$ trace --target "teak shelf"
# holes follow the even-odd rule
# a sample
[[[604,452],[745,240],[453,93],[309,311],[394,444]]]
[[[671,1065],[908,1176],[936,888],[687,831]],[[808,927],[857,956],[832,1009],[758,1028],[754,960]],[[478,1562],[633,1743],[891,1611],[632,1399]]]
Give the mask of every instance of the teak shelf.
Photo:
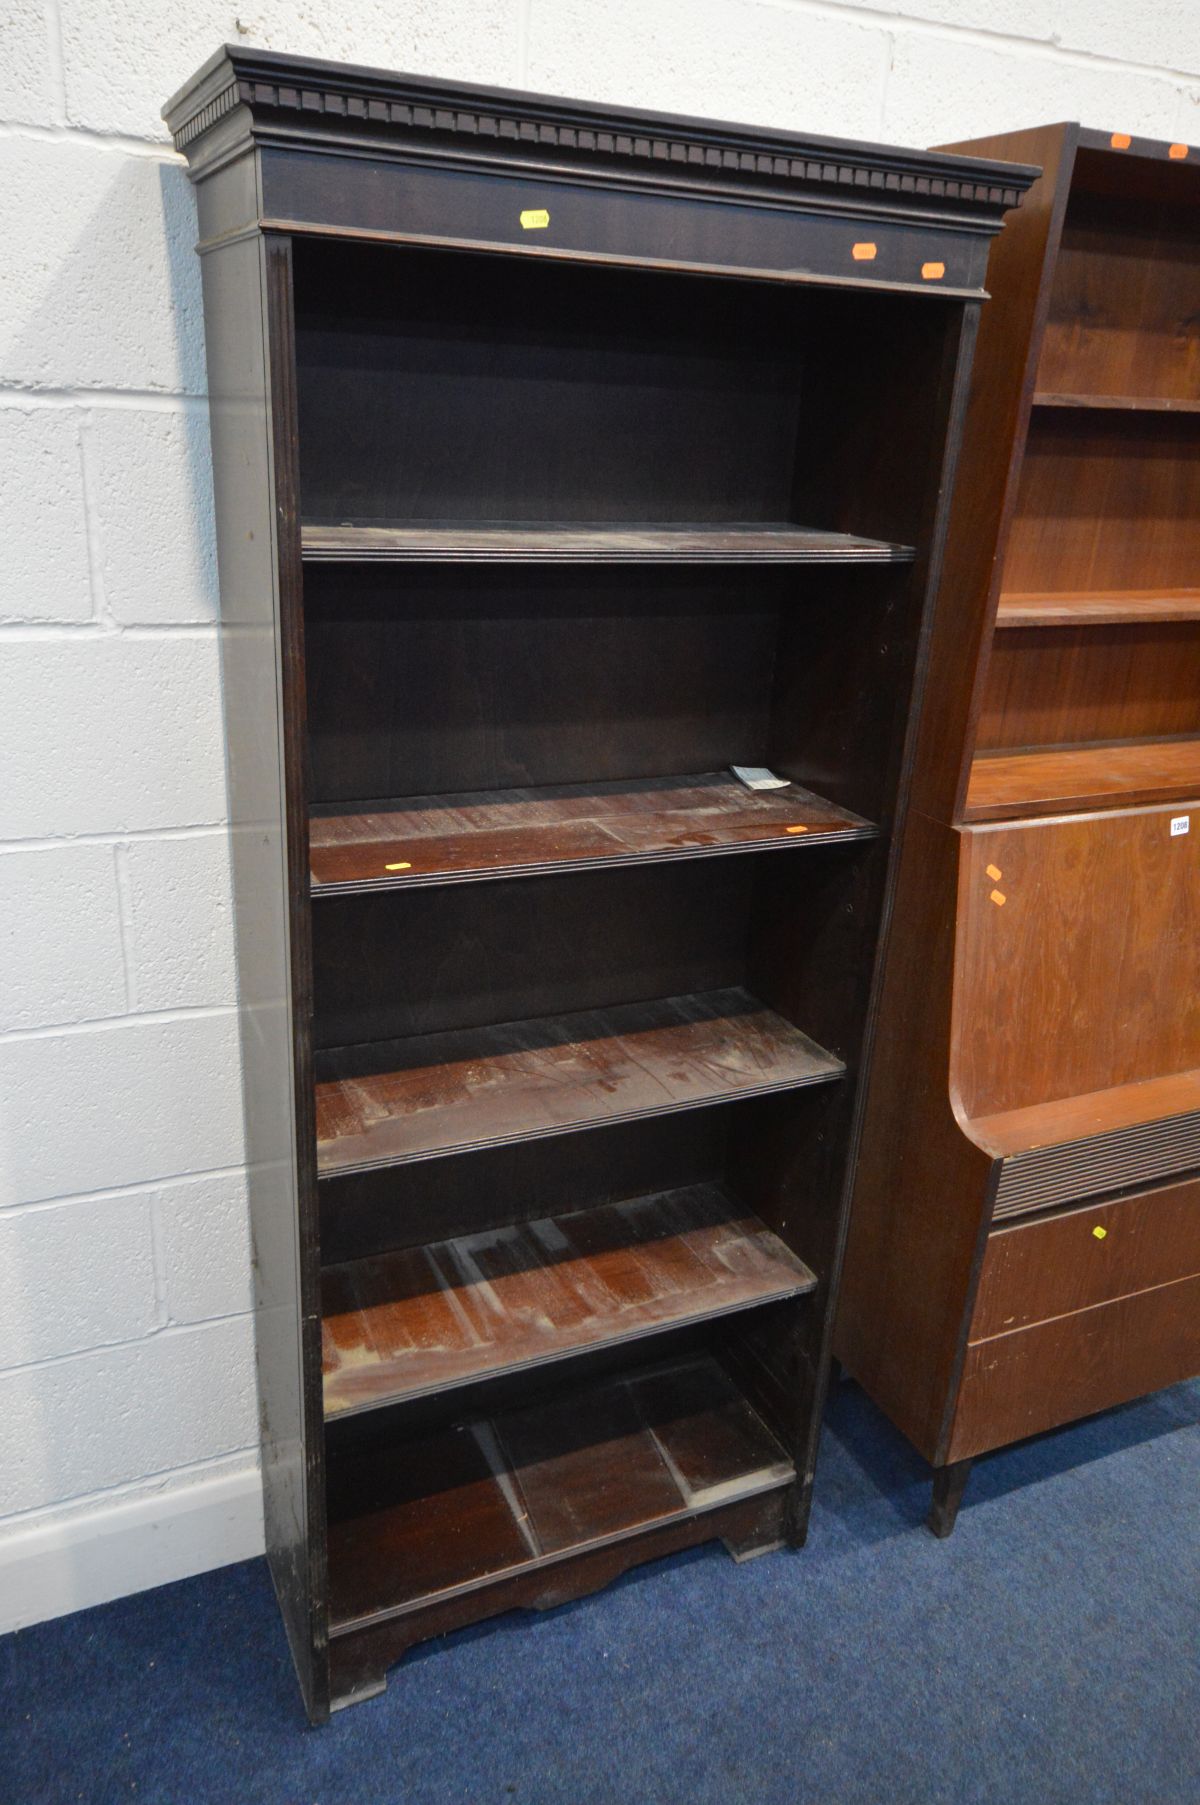
[[[1033,170],[450,84],[233,47],[219,52],[165,110],[197,188],[211,398],[268,1556],[310,1717],[372,1694],[411,1643],[507,1611],[579,1598],[639,1563],[715,1538],[742,1556],[805,1540],[881,927],[921,674],[927,594],[938,565],[989,244]]]
[[[1200,588],[1176,591],[1132,590],[1091,593],[1001,594],[995,618],[996,630],[1047,627],[1150,625],[1200,621]]]
[[[991,254],[988,285],[998,304],[984,313],[935,625],[927,706],[940,728],[926,737],[915,765],[835,1340],[839,1356],[934,1466],[933,1531],[950,1534],[974,1456],[1200,1372],[1200,1092],[1200,1012],[1194,971],[1200,921],[1200,335],[1200,157],[1184,148],[1061,124],[955,148],[1035,160],[1045,172]],[[909,1249],[921,1247],[921,1284],[914,1287]]]
[[[1166,741],[1135,741],[1066,747],[1056,750],[978,755],[972,765],[964,812],[964,821],[1014,819],[1116,806],[1131,806],[1200,796],[1200,736]]]

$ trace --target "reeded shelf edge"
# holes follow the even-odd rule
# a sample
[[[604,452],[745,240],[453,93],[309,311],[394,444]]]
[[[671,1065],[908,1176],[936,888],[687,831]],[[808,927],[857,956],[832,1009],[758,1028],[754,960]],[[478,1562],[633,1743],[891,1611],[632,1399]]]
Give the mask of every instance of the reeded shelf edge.
[[[628,523],[470,523],[436,522],[389,524],[309,522],[302,526],[302,550],[305,561],[529,562],[598,563],[905,563],[914,560],[913,547],[782,523],[738,523],[635,525]]]

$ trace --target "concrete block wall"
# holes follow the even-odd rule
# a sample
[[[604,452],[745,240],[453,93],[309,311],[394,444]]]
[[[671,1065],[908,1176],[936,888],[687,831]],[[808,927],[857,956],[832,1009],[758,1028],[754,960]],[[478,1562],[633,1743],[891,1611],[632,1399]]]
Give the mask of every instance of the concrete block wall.
[[[262,1539],[253,1448],[255,1409],[228,880],[203,336],[191,192],[159,119],[160,104],[221,41],[239,41],[383,66],[917,146],[1060,118],[1194,142],[1200,135],[1200,32],[1191,0],[694,0],[349,0],[319,8],[291,0],[250,0],[236,12],[218,0],[11,0],[0,28],[0,238],[5,248],[0,345],[0,1177],[0,1629],[255,1553]]]

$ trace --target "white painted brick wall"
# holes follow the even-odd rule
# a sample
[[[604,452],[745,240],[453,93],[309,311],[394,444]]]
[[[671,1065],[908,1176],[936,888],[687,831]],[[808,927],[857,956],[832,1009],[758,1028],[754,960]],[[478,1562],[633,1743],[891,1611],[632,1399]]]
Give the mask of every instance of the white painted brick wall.
[[[160,104],[222,40],[452,76],[918,146],[1060,118],[1194,142],[1200,135],[1200,28],[1190,0],[678,0],[348,0],[316,8],[296,0],[194,0],[9,0],[0,28],[0,557],[0,1423],[0,1627],[237,1557],[257,1547],[249,1258],[235,1030],[203,336],[191,190],[159,120]]]

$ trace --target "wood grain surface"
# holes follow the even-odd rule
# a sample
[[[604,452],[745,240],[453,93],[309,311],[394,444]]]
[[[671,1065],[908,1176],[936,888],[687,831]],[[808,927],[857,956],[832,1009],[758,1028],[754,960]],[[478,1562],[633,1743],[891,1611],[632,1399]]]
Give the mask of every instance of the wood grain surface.
[[[954,1081],[967,1117],[984,1116],[1190,1071],[1200,1065],[1200,887],[1197,879],[1199,811],[1191,833],[1172,834],[1170,810],[1158,809],[1044,821],[1027,827],[974,828],[963,834],[956,980]]]
[[[1200,1277],[1189,1276],[969,1346],[950,1444],[950,1459],[957,1459],[1046,1430],[1193,1377],[1200,1368]]]
[[[632,1375],[419,1441],[400,1460],[387,1447],[331,1461],[330,1585],[332,1635],[348,1632],[371,1620],[417,1608],[436,1596],[465,1591],[506,1573],[543,1564],[788,1484],[795,1474],[781,1446],[714,1360],[700,1360]]]
[[[1038,392],[1086,392],[1098,397],[1131,396],[1200,403],[1200,339],[1196,331],[1196,296],[1200,288],[1200,237],[1196,234],[1194,197],[1171,193],[1169,171],[1156,196],[1101,195],[1077,184],[1071,194],[1054,272],[1050,311],[1038,366]]]
[[[1175,590],[1116,590],[1104,592],[1061,592],[1001,595],[995,622],[997,629],[1048,626],[1144,624],[1200,621],[1200,588]]]
[[[1007,1158],[1022,1152],[1061,1146],[1200,1111],[1200,1068],[1141,1079],[1015,1108],[977,1115],[970,1120],[970,1132],[975,1142],[996,1158]]]
[[[664,523],[660,525],[520,523],[471,525],[467,523],[343,524],[309,522],[302,530],[305,561],[374,561],[467,562],[508,558],[520,562],[818,562],[907,562],[915,555],[912,547],[785,523],[706,525]]]
[[[1052,409],[1034,413],[1020,473],[1017,506],[1003,564],[1004,592],[1162,588],[1193,585],[1200,557],[1200,459],[1196,455],[1196,417],[1169,413],[1071,413]]]
[[[842,1076],[845,1065],[743,989],[735,988],[470,1030],[432,1035],[321,1056],[328,1078],[317,1085],[318,1170],[326,1175],[440,1155],[471,1146],[491,1145],[818,1083]]]
[[[341,894],[369,888],[406,888],[417,884],[669,860],[873,837],[875,825],[794,784],[775,791],[752,791],[728,773],[714,772],[696,776],[548,786],[417,798],[313,818],[310,825],[310,862],[314,894]]]
[[[970,1329],[972,1344],[1200,1272],[1200,1181],[1190,1179],[1108,1202],[1069,1209],[1035,1221],[998,1228],[990,1235]]]
[[[1200,736],[1176,739],[1062,747],[1050,750],[982,755],[973,760],[965,819],[972,821],[1068,813],[1077,810],[1200,797]]]
[[[391,1253],[326,1269],[322,1280],[325,1412],[334,1416],[636,1337],[812,1290],[816,1277],[761,1223],[717,1186],[694,1186]]]

